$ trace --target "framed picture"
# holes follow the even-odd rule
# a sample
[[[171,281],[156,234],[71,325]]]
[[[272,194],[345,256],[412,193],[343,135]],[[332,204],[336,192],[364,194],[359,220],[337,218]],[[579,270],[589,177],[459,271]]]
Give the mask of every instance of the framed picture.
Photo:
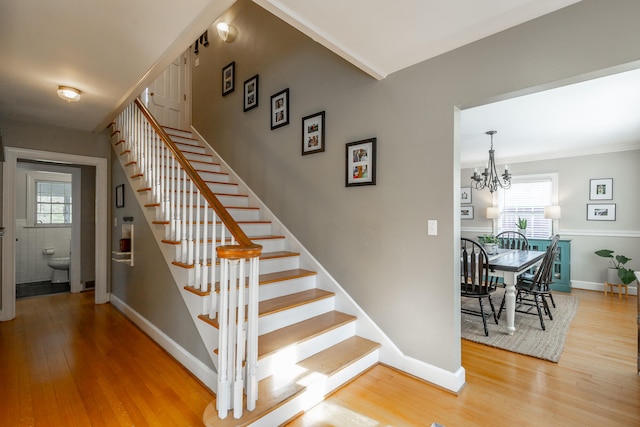
[[[471,187],[461,187],[460,198],[460,203],[463,204],[467,204],[472,203],[472,198]]]
[[[461,207],[461,219],[474,219],[474,207],[472,206],[463,206],[465,207]]]
[[[613,198],[612,190],[613,180],[612,178],[608,178],[604,179],[590,179],[590,200],[612,200]]]
[[[302,155],[311,154],[325,151],[325,112],[323,111],[318,113],[304,117],[302,120]]]
[[[125,206],[124,201],[124,184],[121,184],[117,186],[116,185],[115,192],[116,208],[121,208]]]
[[[232,62],[226,66],[222,70],[222,95],[225,96],[234,91],[235,87],[235,62]]]
[[[616,221],[616,204],[587,204],[587,220],[596,221]]]
[[[288,88],[271,96],[271,128],[272,130],[289,124],[289,90]]]
[[[249,79],[244,82],[244,102],[243,106],[244,112],[246,112],[254,108],[258,107],[258,99],[259,79],[259,75],[255,75]]]
[[[346,144],[346,169],[345,174],[346,178],[345,187],[368,185],[375,185],[376,181],[376,137]]]

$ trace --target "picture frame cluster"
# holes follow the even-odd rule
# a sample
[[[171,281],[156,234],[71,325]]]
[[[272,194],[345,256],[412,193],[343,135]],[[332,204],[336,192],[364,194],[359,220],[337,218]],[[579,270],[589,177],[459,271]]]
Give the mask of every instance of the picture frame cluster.
[[[376,185],[377,143],[376,137],[345,144],[345,187],[353,187],[371,185]],[[326,146],[325,133],[325,110],[302,117],[301,129],[302,127],[301,156],[324,152]],[[270,96],[270,129],[275,130],[290,124],[289,88],[285,88]],[[256,74],[243,82],[243,109],[245,113],[258,108],[260,92],[260,74]],[[235,91],[236,64],[234,60],[222,68],[222,96],[226,97]]]
[[[601,178],[599,179],[590,179],[589,184],[589,200],[594,201],[613,200],[613,178]],[[587,221],[616,221],[616,203],[587,203]]]

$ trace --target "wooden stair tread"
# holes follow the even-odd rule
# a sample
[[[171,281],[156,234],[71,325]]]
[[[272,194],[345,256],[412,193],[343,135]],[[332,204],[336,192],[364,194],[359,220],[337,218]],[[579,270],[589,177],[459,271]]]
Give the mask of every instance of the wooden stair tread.
[[[261,260],[275,259],[279,258],[294,257],[299,256],[299,253],[284,251],[276,251],[278,252],[262,253],[259,258]],[[194,268],[194,265],[189,264],[177,261],[172,261],[172,264],[180,267],[187,268]],[[209,258],[206,262],[206,266],[211,266],[211,261]],[[218,262],[215,263],[218,264]]]
[[[298,367],[302,368],[297,376],[285,382],[279,381],[273,376],[261,380],[258,385],[258,393],[259,397],[254,410],[250,412],[245,409],[241,418],[235,420],[231,412],[224,420],[219,420],[214,401],[207,407],[203,415],[203,421],[206,426],[224,427],[229,426],[246,426],[254,422],[306,390],[309,385],[319,378],[331,376],[365,356],[379,348],[380,344],[358,336],[353,336],[298,363]]]
[[[284,239],[285,237],[281,235],[265,235],[263,236],[248,236],[250,240],[254,241],[255,240],[259,241],[260,240],[271,240]],[[164,243],[173,245],[177,245],[181,243],[180,241],[164,239],[161,239],[162,243]],[[153,224],[169,225],[169,221],[153,221]],[[230,244],[231,240],[230,238],[225,239],[225,244]],[[221,243],[221,239],[217,238],[215,243]],[[207,243],[210,244],[212,243],[212,239],[207,239]],[[200,239],[200,244],[204,244],[204,239]]]
[[[348,314],[336,311],[333,311],[299,322],[260,336],[258,338],[259,359],[264,357],[292,344],[303,342],[319,335],[325,332],[339,327],[343,325],[356,320],[356,317]]]
[[[311,289],[266,300],[259,302],[259,316],[264,316],[289,309],[297,307],[334,296],[336,294],[317,288],[313,288]]]

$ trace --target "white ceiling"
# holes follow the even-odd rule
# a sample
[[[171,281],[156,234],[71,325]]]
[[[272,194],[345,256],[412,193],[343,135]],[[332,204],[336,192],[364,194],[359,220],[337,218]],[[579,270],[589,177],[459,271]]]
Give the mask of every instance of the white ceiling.
[[[89,2],[85,0],[3,0],[0,5],[0,121],[17,120],[98,132],[107,125],[116,111],[126,105],[170,63],[233,4],[236,0],[96,0]],[[393,1],[373,0],[253,0],[378,80],[406,67],[574,3],[579,0],[397,0]],[[518,113],[517,99],[463,111],[462,164],[474,161],[474,149],[486,152],[489,138],[483,133],[491,127],[499,131],[494,140],[497,156],[517,157],[516,146],[521,142],[527,147],[542,145],[541,141],[549,141],[555,147],[570,140],[580,130],[587,130],[587,136],[579,136],[578,141],[585,144],[604,130],[593,128],[595,121],[578,120],[571,125],[572,135],[559,131],[573,116],[584,117],[586,112],[577,113],[577,107],[569,107],[569,113],[557,113],[544,121],[532,100],[540,96],[521,102],[527,109]],[[57,85],[75,86],[84,93],[80,103],[66,103],[56,96]],[[638,135],[637,120],[631,130],[621,131],[620,143],[631,143],[630,131]],[[605,98],[601,91],[596,102],[582,103],[596,108],[604,105]],[[559,129],[553,137],[541,131]],[[638,111],[637,101],[627,109]],[[605,133],[613,141],[613,130]],[[561,98],[566,101],[571,97],[565,93]],[[634,86],[635,99],[640,99]]]

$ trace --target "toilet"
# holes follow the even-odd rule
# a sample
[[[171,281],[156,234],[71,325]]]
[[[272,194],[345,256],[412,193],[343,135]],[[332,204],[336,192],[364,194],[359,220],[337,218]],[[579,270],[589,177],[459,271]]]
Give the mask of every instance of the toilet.
[[[69,277],[70,257],[52,257],[47,262],[48,266],[53,269],[53,274],[51,280],[52,283],[69,283]]]

